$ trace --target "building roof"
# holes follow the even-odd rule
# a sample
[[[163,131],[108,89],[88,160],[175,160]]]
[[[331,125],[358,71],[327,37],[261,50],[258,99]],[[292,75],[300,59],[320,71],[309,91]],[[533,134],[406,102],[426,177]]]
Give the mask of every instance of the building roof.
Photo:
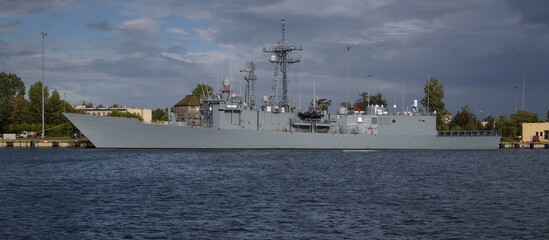
[[[188,95],[176,104],[174,105],[177,106],[199,106],[200,104],[200,100],[199,96],[193,95]]]

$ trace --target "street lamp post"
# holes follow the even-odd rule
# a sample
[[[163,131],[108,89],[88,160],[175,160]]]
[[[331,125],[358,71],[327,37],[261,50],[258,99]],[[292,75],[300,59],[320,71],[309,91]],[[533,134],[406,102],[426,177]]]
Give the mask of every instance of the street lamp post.
[[[43,81],[42,82],[42,120],[42,127],[41,138],[43,138],[45,137],[44,112],[44,101],[45,103],[44,90],[45,81],[44,74],[44,40],[47,35],[47,33],[41,32],[42,38],[43,38],[42,59],[42,65],[43,69],[42,74]]]

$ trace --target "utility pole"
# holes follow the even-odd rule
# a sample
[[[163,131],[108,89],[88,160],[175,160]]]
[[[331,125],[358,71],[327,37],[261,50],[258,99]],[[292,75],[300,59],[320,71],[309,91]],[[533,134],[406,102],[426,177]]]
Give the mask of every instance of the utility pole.
[[[44,73],[44,40],[47,35],[47,33],[41,32],[42,37],[43,39],[42,64],[43,69],[42,74],[43,81],[42,82],[42,125],[41,138],[43,138],[45,137],[45,133],[44,116],[44,104],[45,100],[44,91],[45,82]]]
[[[525,79],[525,72],[522,73],[523,81],[523,85],[522,92],[523,90],[522,96],[523,100],[522,98],[522,110],[524,110],[524,104],[525,94],[524,96],[525,90],[525,85],[524,87]]]
[[[349,59],[349,52],[351,48],[352,47],[348,45],[346,46],[347,52],[347,56],[346,63],[347,61],[346,72],[346,100],[347,106],[345,107],[349,108],[350,103],[349,102],[349,94],[348,77]]]

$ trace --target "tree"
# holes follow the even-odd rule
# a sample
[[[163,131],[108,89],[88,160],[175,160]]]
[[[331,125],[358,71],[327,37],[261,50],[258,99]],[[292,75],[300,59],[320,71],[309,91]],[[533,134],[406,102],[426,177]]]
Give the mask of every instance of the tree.
[[[57,90],[53,90],[51,98],[50,96],[46,101],[46,113],[45,117],[48,124],[58,125],[63,123],[67,121],[67,119],[62,115],[63,107],[63,103]]]
[[[197,86],[193,91],[192,89],[192,94],[198,96],[202,97],[205,96],[209,96],[213,94],[213,89],[211,86],[204,84],[197,84]]]
[[[453,125],[455,130],[475,130],[478,128],[479,124],[477,118],[470,107],[467,105],[461,108],[461,110],[456,113],[453,120]]]
[[[383,106],[387,107],[387,101],[383,98],[381,93],[377,93],[377,95],[374,95],[370,97],[369,102],[370,105],[376,105]]]
[[[365,111],[369,104],[368,97],[368,93],[366,92],[363,92],[359,93],[359,99],[356,100],[353,105],[356,110],[357,108],[362,110]]]
[[[434,112],[435,111],[440,112],[445,109],[445,103],[441,100],[445,97],[443,85],[440,83],[436,77],[430,77],[426,84],[425,83],[424,89],[425,97],[421,100],[421,104],[425,107],[424,108],[430,112]]]
[[[432,112],[436,112],[436,119],[437,129],[447,129],[446,123],[444,121],[444,116],[448,115],[449,111],[446,109],[445,104],[442,99],[445,97],[444,86],[440,83],[436,77],[430,77],[426,84],[425,83],[424,90],[425,96],[420,102],[427,111]]]
[[[166,110],[168,109],[166,108],[165,110],[158,108],[152,112],[152,121],[169,121],[168,114]]]
[[[350,103],[349,103],[345,101],[345,102],[340,103],[341,108],[342,107],[346,107],[349,111],[352,110],[353,110],[353,109]]]
[[[10,113],[8,121],[11,124],[20,124],[24,122],[25,122],[24,117],[24,111],[28,104],[28,102],[23,96],[19,96],[10,101],[9,103],[9,107]]]
[[[494,124],[496,120],[493,116],[490,115],[483,119],[483,121],[487,123],[486,124],[483,128],[485,130],[493,130],[494,126]]]
[[[536,123],[540,122],[540,120],[538,114],[532,113],[530,111],[526,110],[520,110],[515,113],[511,114],[510,117],[511,121],[513,121],[517,130],[516,135],[521,136],[522,136],[522,123]]]
[[[314,104],[322,109],[320,110],[326,110],[326,112],[331,105],[333,101],[325,98],[319,99],[317,97],[316,102],[316,104]],[[311,101],[311,105],[313,105],[312,103]]]
[[[126,112],[122,112],[117,110],[113,110],[108,116],[117,117],[134,118],[136,118],[140,121],[143,122],[143,118],[139,115],[134,113]]]
[[[501,130],[502,132],[502,137],[510,140],[514,140],[516,137],[517,131],[516,124],[510,119],[506,116],[504,115],[500,115],[498,119],[496,121],[496,130]]]
[[[368,96],[370,95],[366,92],[362,92],[360,93],[359,94],[359,99],[357,99],[354,103],[353,107],[357,110],[357,108],[363,111],[365,111],[368,106],[373,105],[383,106],[387,106],[387,101],[383,98],[381,92],[376,95]]]
[[[41,123],[42,113],[42,82],[36,82],[30,86],[28,96],[29,94],[29,103],[25,111],[25,121],[29,123]],[[48,99],[49,94],[49,90],[47,86],[44,89],[44,99]]]
[[[13,105],[12,101],[14,101],[18,98],[24,97],[25,93],[25,86],[23,81],[16,74],[10,73],[0,72],[0,131],[6,132],[9,124],[9,119],[11,115],[11,109],[10,105]]]

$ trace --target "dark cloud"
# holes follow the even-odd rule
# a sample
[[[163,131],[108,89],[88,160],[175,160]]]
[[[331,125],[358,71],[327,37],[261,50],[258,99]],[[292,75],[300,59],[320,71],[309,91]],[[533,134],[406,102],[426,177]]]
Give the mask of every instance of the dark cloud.
[[[86,26],[87,27],[92,29],[106,31],[110,31],[111,29],[111,27],[108,20],[99,20],[101,21],[96,21],[88,23]]]
[[[531,24],[544,24],[549,26],[549,1],[543,0],[535,0],[523,1],[515,0],[510,2],[512,5],[517,7],[521,14],[521,20],[526,23]]]
[[[6,17],[19,16],[31,14],[40,12],[51,11],[63,6],[66,2],[63,0],[30,0],[20,1],[4,0],[0,0],[0,17]]]
[[[126,18],[119,22],[109,19],[87,23],[87,28],[113,32],[106,39],[88,41],[78,47],[82,52],[71,53],[65,45],[57,44],[67,51],[57,57],[51,56],[47,62],[51,71],[58,73],[53,83],[79,82],[86,91],[83,95],[95,97],[94,103],[110,104],[115,103],[146,107],[173,104],[186,94],[204,77],[214,86],[218,71],[221,79],[232,75],[235,89],[242,88],[242,74],[237,72],[247,61],[254,60],[258,65],[257,96],[269,95],[274,67],[266,60],[269,56],[261,51],[261,47],[268,47],[280,40],[280,18],[286,18],[286,41],[303,46],[302,62],[291,66],[292,101],[297,100],[300,91],[302,108],[312,95],[312,82],[316,81],[317,94],[332,99],[335,107],[345,100],[346,84],[346,45],[352,46],[349,56],[349,95],[352,102],[361,91],[381,92],[391,104],[396,102],[400,109],[405,96],[404,108],[423,96],[422,88],[428,76],[437,76],[446,88],[446,102],[452,113],[467,104],[477,111],[484,110],[481,118],[488,114],[496,115],[514,113],[515,99],[514,85],[522,86],[520,73],[526,72],[526,107],[538,113],[547,112],[547,104],[537,100],[549,86],[549,70],[544,66],[549,60],[549,42],[547,4],[543,1],[375,1],[338,1],[332,0],[290,1],[256,1],[239,0],[235,1],[141,1],[108,3]],[[14,56],[8,63],[15,67],[18,62],[15,56],[37,54],[35,50],[4,41],[0,46],[1,57]],[[184,25],[171,22],[173,16],[186,18]],[[368,73],[375,75],[370,85],[367,77]],[[33,69],[40,62],[35,55]],[[17,26],[16,21],[4,25]],[[235,69],[230,74],[228,65]],[[213,45],[217,50],[208,49]]]

